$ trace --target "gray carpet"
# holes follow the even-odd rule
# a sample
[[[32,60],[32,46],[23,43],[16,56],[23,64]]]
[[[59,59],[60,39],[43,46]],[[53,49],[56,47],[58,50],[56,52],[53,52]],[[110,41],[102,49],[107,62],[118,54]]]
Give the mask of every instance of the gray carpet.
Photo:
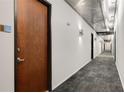
[[[104,52],[104,53],[97,57],[88,64],[74,75],[66,81],[61,85],[54,90],[54,92],[123,92],[123,90],[120,79],[118,73],[117,69],[116,68],[115,63],[113,59],[113,57],[112,57],[110,52]]]

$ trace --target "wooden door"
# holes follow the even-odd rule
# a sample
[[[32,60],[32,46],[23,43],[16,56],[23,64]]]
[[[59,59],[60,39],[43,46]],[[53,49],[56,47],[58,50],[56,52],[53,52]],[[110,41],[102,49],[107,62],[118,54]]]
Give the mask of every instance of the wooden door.
[[[16,91],[23,92],[34,92],[47,91],[48,89],[48,7],[42,3],[37,0],[16,0],[17,22],[16,41],[16,60]]]

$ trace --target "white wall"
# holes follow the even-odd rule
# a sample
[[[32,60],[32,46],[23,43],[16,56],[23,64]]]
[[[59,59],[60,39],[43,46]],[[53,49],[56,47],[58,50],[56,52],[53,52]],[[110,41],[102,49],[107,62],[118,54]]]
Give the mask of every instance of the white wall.
[[[71,76],[81,68],[87,64],[91,59],[91,32],[94,33],[95,33],[93,29],[74,11],[64,0],[48,0],[52,5],[52,86],[53,90],[55,88]],[[79,37],[79,30],[82,28],[84,31],[84,35],[81,37]],[[67,26],[67,23],[71,24],[69,25],[71,26]]]
[[[14,91],[14,7],[13,9],[14,5],[13,6],[14,2],[13,0],[0,0],[0,24],[8,25],[12,26],[12,33],[6,33],[0,32],[0,91]]]
[[[117,0],[119,1],[117,18],[118,19],[117,22],[116,32],[117,30],[116,35],[116,45],[117,43],[116,48],[116,53],[117,57],[116,55],[116,61],[118,62],[116,62],[120,77],[121,77],[122,85],[123,83],[123,89],[124,87],[124,0]]]

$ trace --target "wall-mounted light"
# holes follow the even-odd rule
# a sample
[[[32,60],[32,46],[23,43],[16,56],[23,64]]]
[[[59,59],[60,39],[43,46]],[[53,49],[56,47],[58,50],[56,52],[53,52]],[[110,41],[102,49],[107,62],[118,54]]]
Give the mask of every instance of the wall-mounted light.
[[[72,25],[68,22],[65,24],[68,26]]]
[[[82,28],[79,32],[79,36],[83,36],[84,35],[83,30]]]

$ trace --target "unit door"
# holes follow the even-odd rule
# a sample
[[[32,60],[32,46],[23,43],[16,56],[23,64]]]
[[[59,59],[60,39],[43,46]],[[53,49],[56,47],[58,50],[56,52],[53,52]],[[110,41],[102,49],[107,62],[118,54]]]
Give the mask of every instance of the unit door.
[[[28,92],[33,92],[44,91],[48,90],[48,17],[48,10],[47,6],[46,6],[37,0],[16,0],[17,22],[16,41],[16,48],[17,52],[16,68],[16,91],[23,92],[23,91]]]

